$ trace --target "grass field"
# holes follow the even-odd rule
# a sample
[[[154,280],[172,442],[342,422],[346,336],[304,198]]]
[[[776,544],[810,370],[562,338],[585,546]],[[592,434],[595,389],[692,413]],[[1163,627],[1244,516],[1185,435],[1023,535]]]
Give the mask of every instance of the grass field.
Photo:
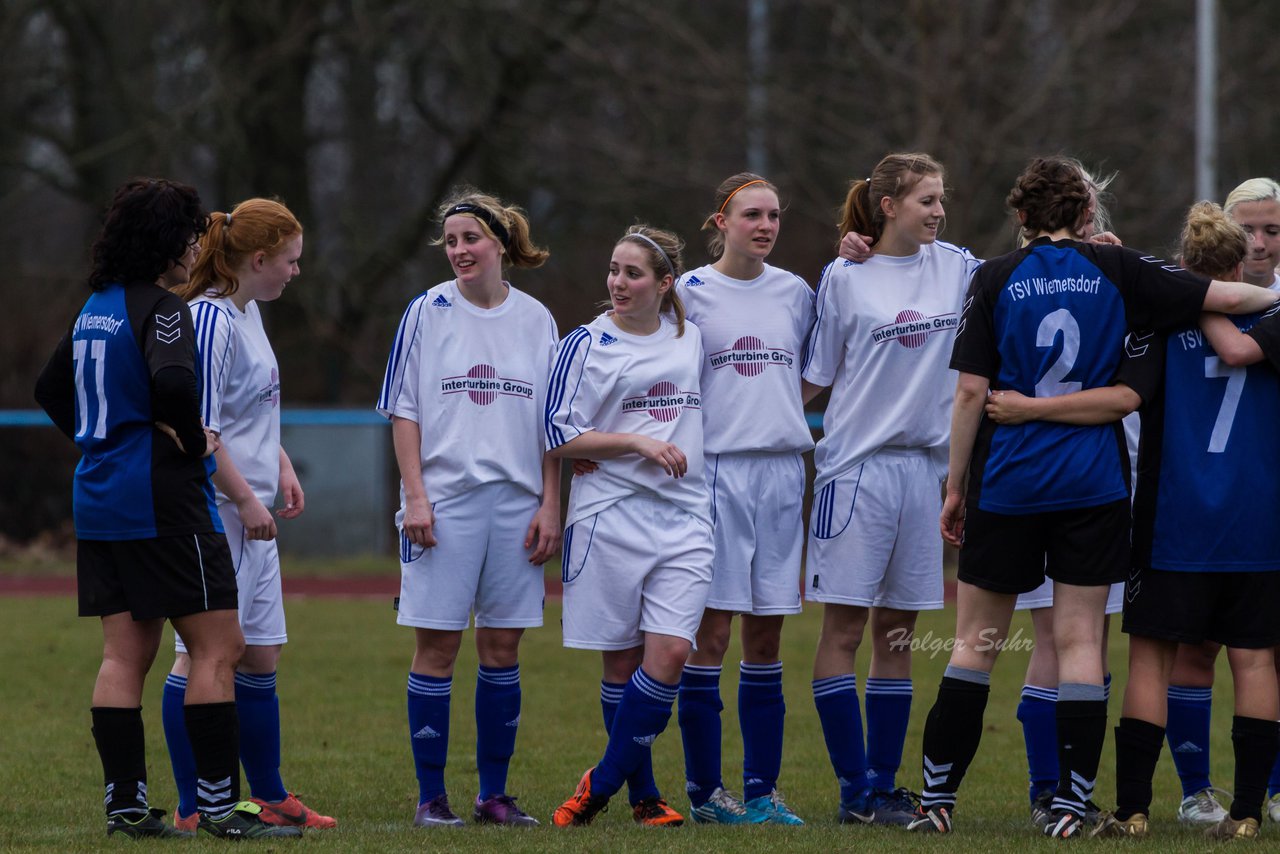
[[[820,622],[816,606],[789,621],[784,635],[788,710],[782,790],[809,826],[738,829],[693,826],[661,831],[635,827],[622,797],[588,829],[558,830],[547,826],[522,832],[488,828],[424,831],[410,827],[417,794],[407,743],[405,684],[412,643],[409,631],[395,625],[389,601],[292,598],[288,603],[290,638],[279,680],[284,728],[284,782],[314,806],[340,819],[339,830],[312,834],[296,845],[335,851],[527,851],[588,852],[778,851],[906,850],[1017,851],[1056,844],[1036,837],[1026,821],[1025,761],[1020,727],[1014,715],[1028,651],[1007,650],[995,672],[982,746],[963,788],[953,837],[921,839],[893,829],[836,825],[836,787],[810,695],[809,671]],[[100,768],[89,729],[88,701],[101,647],[96,621],[76,619],[73,599],[53,597],[0,599],[0,641],[4,654],[0,755],[0,851],[93,851],[104,847]],[[596,760],[605,745],[598,701],[599,657],[593,654],[559,647],[558,604],[548,604],[545,628],[528,633],[522,656],[525,709],[509,786],[524,808],[547,824],[551,810],[571,792],[582,770]],[[455,679],[448,786],[460,814],[475,795],[473,700],[475,657],[465,646]],[[176,802],[160,725],[160,694],[170,655],[162,650],[144,699],[152,804],[171,810]],[[1203,850],[1209,845],[1173,819],[1180,793],[1166,752],[1157,771],[1154,834],[1143,851]],[[916,653],[916,696],[900,782],[918,790],[921,730],[947,656]],[[660,786],[676,808],[684,809],[680,739],[674,719],[653,752]],[[1230,786],[1230,679],[1224,669],[1214,707],[1213,773],[1215,781]],[[735,716],[736,668],[726,666],[725,780],[740,790],[741,751]],[[923,616],[918,636],[951,637],[951,609]],[[1104,755],[1097,800],[1105,805],[1114,799],[1110,743]],[[1121,635],[1110,655],[1117,687],[1124,685],[1125,644]],[[200,840],[175,845],[216,848],[220,843]],[[1029,622],[1019,615],[1014,626],[1029,638]],[[1119,694],[1111,703],[1113,724],[1119,712]],[[1088,848],[1116,843],[1078,842]]]

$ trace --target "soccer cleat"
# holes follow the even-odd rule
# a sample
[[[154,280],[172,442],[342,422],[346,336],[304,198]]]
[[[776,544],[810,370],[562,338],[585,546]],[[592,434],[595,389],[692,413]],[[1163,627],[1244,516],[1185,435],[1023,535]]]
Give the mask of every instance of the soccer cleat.
[[[1231,801],[1231,794],[1215,787],[1209,787],[1196,792],[1182,800],[1177,813],[1179,821],[1184,823],[1213,825],[1218,823],[1229,814],[1223,804]]]
[[[1272,795],[1266,803],[1266,812],[1272,822],[1280,823],[1280,792]]]
[[[531,827],[538,826],[539,822],[520,809],[515,802],[516,798],[503,794],[498,794],[482,800],[477,796],[473,812],[473,819],[476,823],[515,827]]]
[[[684,822],[684,817],[668,805],[666,801],[660,797],[651,797],[643,800],[633,806],[633,817],[635,822],[643,826],[660,827],[674,827],[681,826]]]
[[[261,820],[269,824],[280,826],[294,826],[302,828],[331,829],[337,826],[336,819],[318,813],[304,804],[291,792],[284,800],[274,803],[251,797],[251,801],[261,807],[262,811],[260,815]]]
[[[892,791],[879,790],[871,792],[866,801],[869,809],[872,813],[872,823],[880,825],[905,827],[915,820],[919,807],[919,797],[904,786]]]
[[[1092,838],[1144,838],[1148,836],[1149,830],[1148,817],[1142,813],[1135,813],[1125,820],[1119,820],[1111,812],[1101,812],[1097,823],[1093,826],[1088,835]]]
[[[943,806],[935,806],[927,808],[921,807],[917,812],[915,817],[905,828],[910,831],[925,833],[950,833],[952,829],[952,821],[950,808]]]
[[[696,823],[734,825],[764,823],[768,817],[762,813],[748,807],[737,797],[722,787],[717,787],[706,802],[692,810],[691,814]]]
[[[874,811],[869,804],[870,793],[865,793],[850,802],[841,802],[838,808],[837,819],[839,824],[872,824],[875,817]]]
[[[572,796],[554,811],[552,818],[553,824],[558,827],[583,826],[590,824],[598,814],[607,808],[609,798],[591,795],[591,774],[595,767],[585,771]]]
[[[764,815],[766,822],[790,826],[802,826],[806,823],[786,804],[781,794],[776,788],[769,793],[745,802],[744,806],[749,810],[753,810]]]
[[[1206,829],[1205,836],[1210,839],[1221,840],[1254,840],[1258,838],[1260,827],[1259,819],[1248,817],[1240,820],[1232,819],[1229,814],[1218,823]]]
[[[414,827],[456,827],[463,826],[464,822],[453,812],[449,803],[447,794],[441,794],[429,801],[421,804],[417,807],[413,823]]]
[[[129,814],[118,814],[107,817],[107,837],[120,834],[131,839],[152,838],[177,839],[189,839],[195,836],[194,832],[167,825],[163,822],[164,810],[152,808],[132,821]]]
[[[1044,835],[1056,839],[1067,839],[1078,838],[1086,835],[1086,827],[1081,816],[1069,811],[1056,811],[1051,815],[1050,820],[1043,830]]]
[[[1054,795],[1053,790],[1044,790],[1037,794],[1031,803],[1030,812],[1031,825],[1043,833],[1052,820],[1052,812],[1051,805]]]
[[[199,816],[198,810],[185,818],[181,816],[178,808],[175,808],[172,821],[175,828],[181,830],[190,832],[194,834],[198,830]]]
[[[261,819],[261,808],[250,800],[237,803],[225,816],[214,820],[204,813],[200,814],[198,827],[200,832],[217,838],[235,840],[242,839],[299,838],[303,835],[301,828],[294,826],[279,826],[266,823]]]

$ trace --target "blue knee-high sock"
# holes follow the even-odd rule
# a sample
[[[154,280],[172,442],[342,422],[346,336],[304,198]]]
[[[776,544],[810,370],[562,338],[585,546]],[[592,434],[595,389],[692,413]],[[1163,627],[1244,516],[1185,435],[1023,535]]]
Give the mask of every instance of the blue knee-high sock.
[[[650,752],[644,759],[638,768],[627,777],[627,784],[629,792],[629,802],[634,805],[651,798],[658,798],[660,794],[652,769],[652,757]],[[615,716],[627,683],[612,683],[601,680],[601,707],[607,736],[611,733]]]
[[[685,757],[686,790],[694,808],[704,804],[716,789],[723,786],[721,775],[721,713],[723,709],[719,685],[722,667],[716,666],[700,666],[685,664],[679,688],[678,717]]]
[[[479,778],[479,798],[483,800],[495,795],[505,794],[509,764],[514,751],[520,716],[521,692],[519,665],[505,668],[479,667],[475,694],[475,716],[477,731],[476,755]]]
[[[451,678],[440,678],[409,672],[407,693],[408,717],[412,752],[420,791],[419,804],[425,803],[445,793],[444,770],[447,760],[451,689]]]
[[[862,722],[855,674],[847,674],[812,681],[812,690],[829,756],[840,786],[841,804],[853,804],[867,792],[866,759]]]
[[[865,689],[867,783],[873,790],[892,791],[896,788],[896,773],[901,764],[913,696],[911,679],[867,678]]]
[[[608,743],[603,757],[592,772],[592,793],[610,797],[620,789],[628,777],[647,760],[651,760],[651,744],[665,728],[669,720],[679,684],[666,684],[653,679],[641,668],[636,671],[625,687],[615,715]]]
[[[1210,762],[1209,741],[1211,722],[1212,688],[1169,685],[1168,689],[1166,737],[1182,787],[1184,798],[1211,786],[1209,771]]]
[[[782,757],[785,708],[785,702],[782,687],[782,662],[765,664],[740,663],[740,676],[738,700],[740,725],[744,748],[744,799],[749,800],[767,795],[776,789]]]
[[[197,813],[197,777],[195,759],[186,728],[184,707],[187,677],[171,674],[166,677],[162,701],[162,723],[178,795],[178,811],[181,816],[187,817]]]
[[[1022,723],[1029,775],[1029,797],[1032,801],[1042,792],[1052,792],[1056,789],[1059,775],[1057,748],[1057,735],[1056,712],[1057,688],[1044,688],[1026,684],[1022,690],[1021,700],[1017,710],[1017,719]]]
[[[235,693],[237,713],[240,721],[240,758],[252,797],[269,802],[279,802],[288,796],[280,775],[281,745],[279,705],[276,689],[277,681],[276,673],[264,674],[249,674],[236,671],[235,677]]]
[[[1268,798],[1280,793],[1280,753],[1278,753],[1276,761],[1273,765],[1268,785]]]

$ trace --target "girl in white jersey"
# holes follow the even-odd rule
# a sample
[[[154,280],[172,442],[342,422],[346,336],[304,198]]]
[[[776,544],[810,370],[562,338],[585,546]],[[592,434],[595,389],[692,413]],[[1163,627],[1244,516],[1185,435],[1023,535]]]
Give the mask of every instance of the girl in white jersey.
[[[673,286],[681,271],[679,238],[669,232],[638,225],[629,229],[614,247],[607,280],[612,309],[566,336],[559,346],[546,409],[546,446],[554,456],[599,460],[598,468],[573,481],[565,529],[563,630],[565,646],[601,650],[603,662],[602,700],[609,737],[604,757],[583,775],[574,795],[554,812],[553,823],[560,826],[588,824],[627,782],[637,823],[675,827],[684,820],[662,800],[651,775],[651,744],[667,725],[683,667],[691,649],[710,587],[713,546],[709,503],[704,472],[700,374],[704,354],[698,328],[685,320],[683,305]]]
[[[785,708],[779,647],[783,616],[801,611],[799,580],[804,531],[802,508],[805,474],[802,453],[814,447],[800,395],[801,359],[814,314],[812,289],[798,276],[764,263],[779,235],[780,207],[776,187],[759,175],[741,172],[723,181],[717,190],[714,211],[703,224],[715,262],[687,273],[675,285],[688,315],[701,332],[704,356],[701,374],[707,467],[715,538],[715,558],[712,586],[693,651],[680,679],[679,719],[685,752],[687,789],[695,822],[739,824],[765,821],[803,825],[778,794]],[[721,773],[720,675],[735,612],[741,614],[743,656],[738,693],[739,718],[744,744],[744,803],[724,789]]]
[[[416,827],[460,826],[445,790],[452,675],[463,632],[474,613],[479,664],[475,706],[479,787],[472,814],[475,822],[524,827],[538,824],[507,795],[506,782],[520,717],[521,694],[518,649],[524,629],[541,625],[544,584],[541,566],[559,547],[559,462],[544,454],[541,439],[542,414],[557,331],[547,308],[502,279],[503,266],[539,267],[550,254],[532,243],[524,213],[489,195],[465,189],[441,205],[442,243],[455,276],[412,300],[396,333],[377,410],[392,421],[394,447],[401,476],[402,502],[397,517],[402,575],[398,622],[415,629],[415,652],[408,680],[409,737],[419,785]]]
[[[943,606],[942,544],[935,525],[948,448],[950,407],[955,377],[947,366],[966,288],[978,261],[966,250],[936,240],[943,221],[943,168],[926,154],[890,154],[877,165],[869,180],[854,181],[845,202],[840,233],[866,235],[876,254],[861,264],[837,259],[824,272],[804,373],[806,401],[829,385],[832,392],[815,458],[817,471],[807,566],[806,597],[824,603],[824,623],[815,661],[813,691],[833,767],[840,784],[839,820],[905,825],[915,812],[910,793],[895,786],[911,705],[910,639],[919,611]],[[854,670],[855,656],[870,619],[872,655],[867,688],[867,737],[864,743]]]
[[[241,759],[254,801],[261,807],[261,818],[270,824],[318,828],[336,827],[335,819],[316,813],[284,788],[280,772],[280,720],[275,676],[286,634],[275,523],[269,509],[280,492],[285,506],[276,513],[282,519],[294,519],[304,510],[304,495],[287,453],[280,444],[280,383],[276,359],[264,329],[257,303],[277,300],[299,269],[304,229],[284,204],[258,197],[241,203],[229,212],[214,212],[189,282],[178,291],[191,305],[203,378],[202,416],[207,427],[221,437],[214,482],[218,506],[236,569],[240,619],[246,646],[235,675],[236,704],[240,719]],[[163,720],[179,796],[174,826],[196,829],[196,775],[182,708],[190,667],[182,637],[176,637],[177,657],[164,689]]]

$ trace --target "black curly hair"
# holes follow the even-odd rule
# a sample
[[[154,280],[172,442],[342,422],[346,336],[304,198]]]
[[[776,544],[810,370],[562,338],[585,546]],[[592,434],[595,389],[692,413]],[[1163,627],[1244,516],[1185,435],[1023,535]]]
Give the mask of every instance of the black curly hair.
[[[184,256],[191,241],[199,239],[206,232],[208,216],[194,187],[164,179],[143,178],[133,180],[118,188],[106,213],[102,229],[92,248],[92,271],[87,282],[93,290],[103,290],[109,283],[153,282]]]

